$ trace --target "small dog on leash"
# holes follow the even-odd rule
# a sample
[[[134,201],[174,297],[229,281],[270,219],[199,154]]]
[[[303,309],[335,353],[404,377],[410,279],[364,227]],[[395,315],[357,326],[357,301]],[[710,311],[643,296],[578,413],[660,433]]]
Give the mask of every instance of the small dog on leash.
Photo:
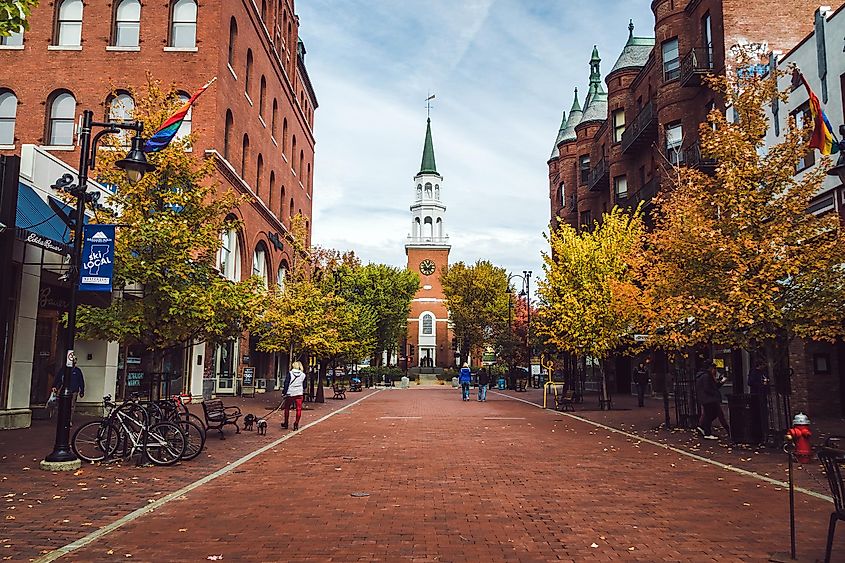
[[[244,430],[251,431],[253,430],[253,426],[258,419],[255,415],[251,414],[247,414],[244,418]]]
[[[257,419],[257,430],[259,435],[266,435],[267,429],[267,421],[263,419]]]

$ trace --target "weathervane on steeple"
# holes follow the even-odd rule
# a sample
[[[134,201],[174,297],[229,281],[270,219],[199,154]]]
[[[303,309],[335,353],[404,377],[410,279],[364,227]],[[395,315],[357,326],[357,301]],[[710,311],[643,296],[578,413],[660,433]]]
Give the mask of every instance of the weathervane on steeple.
[[[431,100],[435,98],[435,94],[428,94],[430,95],[426,98],[427,118],[431,119],[430,118]]]

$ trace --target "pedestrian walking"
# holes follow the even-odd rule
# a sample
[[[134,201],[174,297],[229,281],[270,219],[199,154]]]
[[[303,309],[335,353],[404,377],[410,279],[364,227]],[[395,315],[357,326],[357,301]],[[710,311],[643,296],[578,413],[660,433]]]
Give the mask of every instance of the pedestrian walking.
[[[696,392],[702,411],[697,429],[703,438],[713,440],[719,439],[712,434],[712,423],[717,417],[725,430],[729,433],[729,427],[721,408],[721,393],[720,388],[725,382],[719,378],[716,363],[711,363],[706,367],[699,371],[696,377]]]
[[[65,382],[65,367],[61,367],[56,375],[52,389],[52,394],[60,395],[67,382],[68,391],[71,393],[71,410],[70,417],[72,426],[72,418],[77,402],[77,397],[84,397],[85,386],[84,375],[81,369],[77,365],[77,360],[75,355],[72,360],[72,366],[69,381]]]
[[[296,416],[293,429],[298,430],[301,417],[304,392],[305,374],[303,371],[303,366],[301,362],[295,361],[284,383],[283,393],[285,397],[284,418],[284,422],[281,426],[285,429],[288,428],[290,408],[295,405],[296,411]]]
[[[470,392],[471,376],[471,372],[469,367],[467,363],[465,362],[462,367],[459,374],[459,383],[462,389],[462,397],[463,401],[469,401]]]
[[[485,402],[487,393],[488,387],[490,383],[490,376],[486,368],[482,368],[478,375],[478,391],[477,398],[479,402]]]
[[[648,372],[643,363],[641,361],[633,373],[633,380],[637,387],[638,405],[640,407],[644,407],[644,399],[645,393],[649,380]]]

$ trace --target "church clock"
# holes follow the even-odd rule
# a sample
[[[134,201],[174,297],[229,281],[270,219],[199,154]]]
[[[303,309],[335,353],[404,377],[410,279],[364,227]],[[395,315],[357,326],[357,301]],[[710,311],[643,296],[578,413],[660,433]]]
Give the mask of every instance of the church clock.
[[[424,259],[420,264],[419,269],[420,267],[420,272],[427,276],[431,275],[435,272],[436,268],[435,264],[429,259]]]

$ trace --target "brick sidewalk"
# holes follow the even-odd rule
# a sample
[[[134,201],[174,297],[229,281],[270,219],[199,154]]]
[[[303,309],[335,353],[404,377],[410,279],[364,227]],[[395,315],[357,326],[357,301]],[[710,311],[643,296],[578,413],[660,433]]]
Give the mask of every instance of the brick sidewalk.
[[[232,427],[227,427],[225,440],[220,440],[216,431],[209,431],[205,449],[196,459],[170,467],[137,467],[131,462],[118,462],[105,465],[84,465],[75,473],[49,473],[39,469],[39,461],[51,451],[55,436],[55,421],[34,421],[32,428],[0,432],[0,492],[3,504],[0,519],[0,557],[4,560],[27,561],[85,535],[150,502],[219,469],[285,434],[278,424],[284,415],[281,411],[269,417],[267,436],[259,436],[254,432],[244,432],[236,436]],[[266,415],[280,403],[280,392],[258,394],[254,398],[224,398],[224,404],[239,406],[244,414]],[[303,413],[303,425],[372,392],[366,390],[361,393],[349,393],[346,401],[327,400],[323,404],[306,403],[307,411]],[[201,405],[190,406],[194,413],[202,417]],[[75,424],[82,424],[87,419],[79,417]]]
[[[787,494],[775,486],[630,438],[600,430],[590,424],[495,395],[487,403],[461,402],[457,392],[443,389],[385,390],[302,432],[253,460],[64,557],[71,561],[141,560],[316,561],[765,561],[770,552],[788,550]],[[799,555],[821,558],[831,504],[805,495],[797,495]],[[845,534],[834,545],[840,561],[845,553]]]

